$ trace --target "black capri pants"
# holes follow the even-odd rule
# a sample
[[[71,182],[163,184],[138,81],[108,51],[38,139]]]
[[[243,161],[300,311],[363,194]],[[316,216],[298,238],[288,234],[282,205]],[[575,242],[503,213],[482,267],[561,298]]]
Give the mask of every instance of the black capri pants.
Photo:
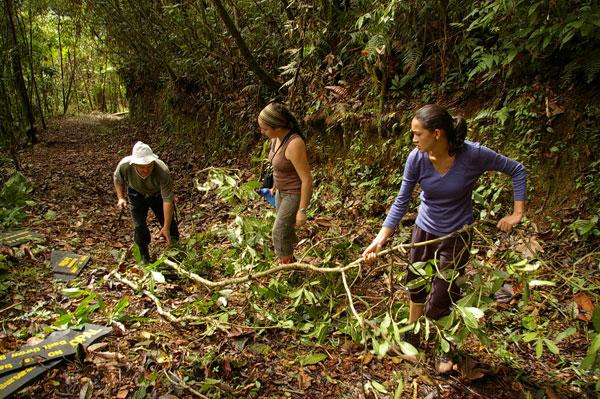
[[[417,262],[426,262],[432,260],[438,265],[431,282],[431,292],[428,293],[425,284],[409,289],[411,303],[425,304],[425,314],[428,318],[436,320],[451,313],[451,305],[460,299],[460,289],[456,281],[456,276],[462,276],[470,255],[471,237],[468,231],[434,244],[411,248],[409,257],[410,263],[407,271],[406,284],[420,277],[411,265]],[[440,237],[429,233],[414,225],[412,235],[412,243],[418,243],[439,238]]]

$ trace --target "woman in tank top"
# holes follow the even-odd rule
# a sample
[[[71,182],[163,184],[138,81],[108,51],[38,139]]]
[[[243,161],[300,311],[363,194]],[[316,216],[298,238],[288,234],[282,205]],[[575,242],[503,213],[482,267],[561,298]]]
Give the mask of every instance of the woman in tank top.
[[[307,157],[306,146],[297,121],[291,112],[281,104],[273,102],[266,106],[259,114],[258,121],[261,133],[271,140],[269,159],[273,167],[274,185],[271,190],[276,196],[276,217],[272,232],[272,237],[275,253],[279,258],[280,263],[285,264],[293,262],[293,250],[297,241],[295,226],[302,226],[306,221],[306,210],[309,204],[313,186],[311,173]]]

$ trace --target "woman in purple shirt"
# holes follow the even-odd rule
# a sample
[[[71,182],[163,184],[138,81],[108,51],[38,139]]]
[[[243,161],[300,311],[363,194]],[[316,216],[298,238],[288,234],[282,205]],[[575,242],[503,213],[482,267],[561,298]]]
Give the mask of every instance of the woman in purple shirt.
[[[514,226],[521,221],[525,209],[526,189],[526,173],[522,164],[476,143],[465,140],[467,129],[466,121],[461,117],[451,117],[446,109],[436,104],[431,104],[418,109],[411,123],[411,131],[416,148],[410,153],[406,162],[400,191],[378,235],[363,253],[363,259],[371,264],[406,212],[411,195],[417,182],[421,189],[419,211],[412,234],[412,243],[427,241],[449,234],[473,222],[472,193],[475,182],[485,171],[500,171],[513,177],[514,205],[513,213],[502,218],[497,225],[502,231],[510,232]],[[455,276],[450,279],[436,275],[431,282],[431,292],[427,293],[423,285],[410,288],[409,323],[415,322],[423,315],[436,320],[451,313],[451,305],[460,298],[460,291],[456,283],[456,274],[462,275],[468,259],[471,239],[468,232],[451,237],[435,244],[411,249],[409,258],[411,264],[435,259],[438,269],[450,274],[454,271]],[[452,367],[452,361],[444,360],[438,364],[438,372],[449,372]],[[407,284],[419,277],[416,270],[409,267],[407,273]]]

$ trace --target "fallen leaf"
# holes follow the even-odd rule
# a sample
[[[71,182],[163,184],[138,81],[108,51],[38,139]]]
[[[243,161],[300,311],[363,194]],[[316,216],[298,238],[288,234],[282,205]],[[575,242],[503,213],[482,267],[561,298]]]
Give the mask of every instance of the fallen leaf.
[[[311,377],[305,372],[303,368],[299,368],[298,379],[299,390],[304,390],[310,387],[311,385]]]
[[[256,331],[252,328],[241,326],[233,326],[229,331],[226,337],[233,338],[239,337],[243,336],[248,335],[253,335]]]
[[[93,352],[97,351],[97,350],[107,346],[109,344],[106,342],[99,342],[101,343],[96,343],[89,346],[87,349],[88,352]]]
[[[86,381],[82,387],[79,393],[79,399],[91,399],[93,392],[93,385],[92,381],[88,378],[85,378]]]
[[[33,346],[38,344],[43,341],[43,338],[34,336],[35,337],[30,337],[26,342],[27,345]]]
[[[594,309],[594,306],[590,298],[584,293],[580,292],[581,293],[576,294],[573,299],[578,306],[580,310],[584,310],[585,312],[592,313]]]
[[[504,284],[494,295],[495,300],[499,303],[507,303],[511,301],[515,296],[515,291],[512,286],[513,285],[508,284]]]
[[[368,364],[371,362],[374,356],[374,354],[370,352],[368,352],[363,358],[362,360],[363,364],[367,365]]]
[[[520,241],[515,247],[516,250],[520,252],[528,258],[535,258],[538,252],[544,252],[542,247],[537,240],[535,236],[529,236],[531,237],[526,237]]]
[[[327,217],[317,217],[313,219],[313,220],[315,224],[325,227],[330,227],[333,225],[332,220],[331,218]]]
[[[117,394],[116,399],[125,399],[127,397],[129,390],[130,389],[121,389]]]
[[[485,370],[477,367],[477,362],[470,357],[466,355],[461,361],[454,365],[454,369],[458,371],[461,375],[461,379],[468,382],[476,380],[481,378],[485,376]]]

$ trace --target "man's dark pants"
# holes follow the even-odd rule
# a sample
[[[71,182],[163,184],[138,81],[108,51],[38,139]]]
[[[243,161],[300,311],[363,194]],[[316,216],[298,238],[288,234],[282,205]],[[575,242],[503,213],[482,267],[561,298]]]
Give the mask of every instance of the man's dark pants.
[[[151,235],[147,223],[147,218],[148,210],[151,209],[157,218],[161,227],[164,225],[163,201],[160,193],[149,195],[142,194],[129,187],[127,191],[129,199],[129,205],[133,221],[134,231],[134,241],[139,247],[143,257],[149,258],[148,246],[151,240]],[[170,233],[173,240],[179,240],[179,233],[174,210],[173,219],[170,228]]]

